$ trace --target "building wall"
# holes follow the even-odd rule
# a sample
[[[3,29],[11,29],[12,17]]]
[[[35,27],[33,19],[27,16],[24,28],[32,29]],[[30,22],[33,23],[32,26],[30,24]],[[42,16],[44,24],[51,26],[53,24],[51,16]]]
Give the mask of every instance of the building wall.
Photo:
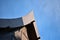
[[[37,30],[36,23],[34,22],[30,23],[29,24],[24,26],[24,27],[19,30],[15,32],[15,36],[17,39],[26,40],[39,40],[40,38],[39,34]]]
[[[17,39],[25,40],[29,40],[27,33],[27,31],[26,27],[24,27],[18,31],[15,32],[15,35]]]

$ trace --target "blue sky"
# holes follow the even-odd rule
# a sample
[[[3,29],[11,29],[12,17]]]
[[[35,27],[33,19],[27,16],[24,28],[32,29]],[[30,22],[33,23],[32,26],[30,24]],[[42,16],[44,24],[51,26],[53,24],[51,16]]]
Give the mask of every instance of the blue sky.
[[[1,4],[0,9],[0,18],[13,18],[11,17],[15,18],[23,16],[27,14],[27,13],[33,9],[35,18],[37,25],[38,29],[41,39],[42,40],[60,40],[60,0],[0,0],[0,6]],[[3,14],[4,14],[4,15],[3,16]]]

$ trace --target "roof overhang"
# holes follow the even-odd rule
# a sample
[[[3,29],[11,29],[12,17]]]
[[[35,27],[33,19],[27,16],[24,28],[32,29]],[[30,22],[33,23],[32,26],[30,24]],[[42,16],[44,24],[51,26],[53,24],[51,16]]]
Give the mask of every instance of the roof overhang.
[[[19,18],[9,19],[0,19],[0,28],[2,28],[11,27],[9,28],[20,27],[26,25],[33,21],[34,19],[33,11],[30,12],[25,16]]]

